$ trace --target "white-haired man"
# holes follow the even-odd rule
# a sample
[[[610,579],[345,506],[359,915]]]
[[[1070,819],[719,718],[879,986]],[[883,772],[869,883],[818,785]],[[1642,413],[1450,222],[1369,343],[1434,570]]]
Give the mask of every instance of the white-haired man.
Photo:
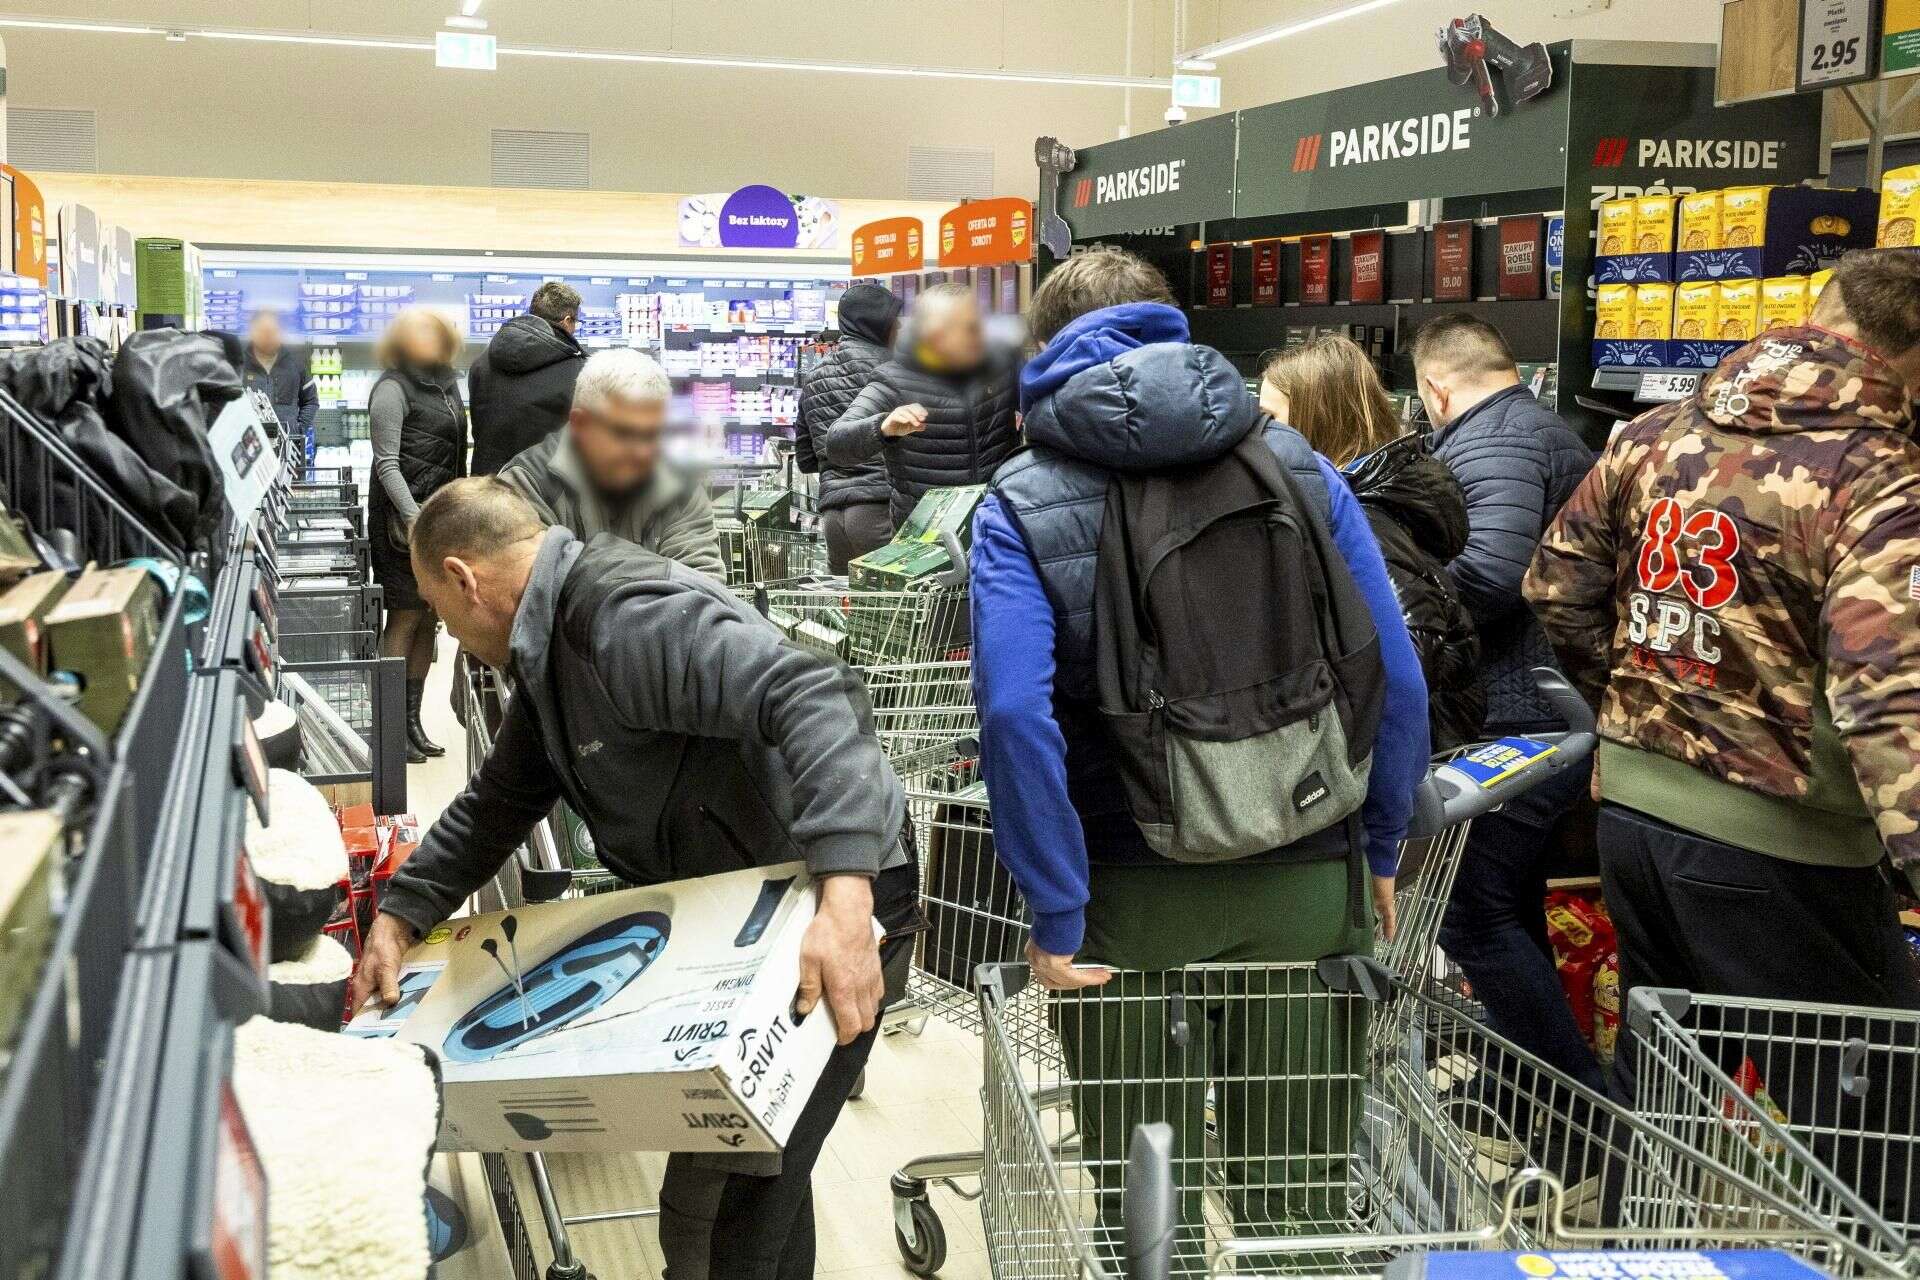
[[[671,398],[671,383],[657,362],[641,352],[614,348],[594,354],[579,373],[566,426],[519,454],[497,474],[526,498],[547,523],[566,527],[584,541],[606,531],[717,579],[725,576],[711,506],[704,487],[661,460],[660,440]]]

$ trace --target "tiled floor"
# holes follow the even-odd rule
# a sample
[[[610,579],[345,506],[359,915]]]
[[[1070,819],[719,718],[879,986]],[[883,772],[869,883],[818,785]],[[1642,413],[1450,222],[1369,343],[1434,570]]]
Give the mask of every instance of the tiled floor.
[[[866,1095],[846,1107],[815,1170],[817,1275],[864,1280],[899,1280],[907,1276],[894,1241],[890,1176],[903,1162],[918,1156],[977,1149],[980,1142],[980,1046],[976,1035],[931,1018],[920,1036],[904,1031],[880,1038],[867,1074]],[[664,1156],[649,1154],[623,1157],[554,1156],[547,1163],[563,1213],[573,1215],[653,1204]],[[430,822],[461,787],[468,773],[463,734],[448,705],[452,648],[443,635],[441,653],[430,678],[422,716],[430,737],[448,748],[448,756],[409,769],[409,806],[424,824]],[[662,1265],[652,1219],[580,1225],[571,1231],[575,1249],[599,1280],[658,1280]],[[983,1280],[990,1274],[977,1206],[937,1187],[931,1196],[948,1236],[948,1257],[939,1274],[946,1280]],[[523,1211],[538,1226],[537,1202],[521,1158],[511,1157]],[[536,1230],[537,1251],[545,1250],[544,1236]]]

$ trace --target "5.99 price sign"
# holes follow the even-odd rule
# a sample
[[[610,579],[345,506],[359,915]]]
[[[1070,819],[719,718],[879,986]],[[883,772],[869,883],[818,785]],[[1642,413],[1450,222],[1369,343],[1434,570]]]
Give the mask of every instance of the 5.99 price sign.
[[[1801,0],[1797,90],[1804,91],[1836,87],[1872,79],[1877,75],[1878,45],[1876,16],[1884,0]]]

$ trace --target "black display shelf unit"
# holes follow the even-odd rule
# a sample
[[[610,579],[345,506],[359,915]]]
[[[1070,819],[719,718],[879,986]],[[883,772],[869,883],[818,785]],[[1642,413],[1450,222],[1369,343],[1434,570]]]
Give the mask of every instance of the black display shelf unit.
[[[1217,346],[1251,374],[1261,352],[1284,347],[1288,327],[1366,325],[1387,329],[1389,371],[1400,389],[1413,385],[1403,352],[1419,323],[1447,310],[1470,310],[1506,331],[1520,361],[1558,364],[1558,409],[1597,444],[1620,413],[1633,410],[1633,390],[1593,367],[1591,277],[1595,209],[1609,197],[1799,182],[1821,172],[1819,98],[1802,94],[1716,108],[1713,46],[1571,40],[1552,45],[1554,84],[1544,95],[1490,117],[1481,113],[1473,90],[1451,84],[1442,68],[1229,113],[1078,150],[1067,173],[1040,172],[1039,240],[1062,221],[1073,248],[1110,243],[1139,253],[1163,268],[1189,317],[1195,340]],[[1331,267],[1336,301],[1352,256],[1340,237],[1376,228],[1388,234],[1385,297],[1417,300],[1398,304],[1252,305],[1252,243],[1324,232],[1335,236]],[[1516,214],[1564,215],[1563,295],[1557,300],[1497,300],[1498,218]],[[1433,303],[1425,228],[1460,219],[1475,222],[1472,302]],[[1206,245],[1233,244],[1230,306],[1207,307]],[[1281,298],[1298,297],[1297,264],[1282,263]],[[1058,260],[1041,250],[1040,276]]]

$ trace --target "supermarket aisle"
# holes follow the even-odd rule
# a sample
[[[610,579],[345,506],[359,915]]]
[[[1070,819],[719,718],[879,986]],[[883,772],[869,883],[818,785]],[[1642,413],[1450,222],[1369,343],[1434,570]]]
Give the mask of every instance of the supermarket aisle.
[[[846,1107],[816,1169],[814,1178],[818,1237],[818,1275],[849,1280],[888,1280],[907,1276],[894,1243],[888,1176],[910,1157],[978,1148],[981,1139],[979,1042],[975,1035],[931,1019],[922,1037],[903,1033],[879,1039],[867,1077],[866,1096]],[[665,1156],[646,1154],[614,1157],[564,1155],[551,1158],[548,1165],[564,1210],[569,1216],[653,1204]],[[448,748],[446,757],[409,768],[409,804],[423,824],[430,823],[457,792],[468,772],[462,732],[449,706],[454,646],[443,632],[438,658],[429,677],[422,719],[430,738]],[[574,1229],[574,1246],[597,1276],[658,1280],[662,1267],[654,1222],[644,1219],[584,1225]],[[930,1193],[948,1234],[949,1258],[939,1273],[944,1280],[984,1280],[989,1274],[977,1207],[938,1187]],[[521,1161],[513,1159],[521,1201],[530,1213],[536,1202]]]

